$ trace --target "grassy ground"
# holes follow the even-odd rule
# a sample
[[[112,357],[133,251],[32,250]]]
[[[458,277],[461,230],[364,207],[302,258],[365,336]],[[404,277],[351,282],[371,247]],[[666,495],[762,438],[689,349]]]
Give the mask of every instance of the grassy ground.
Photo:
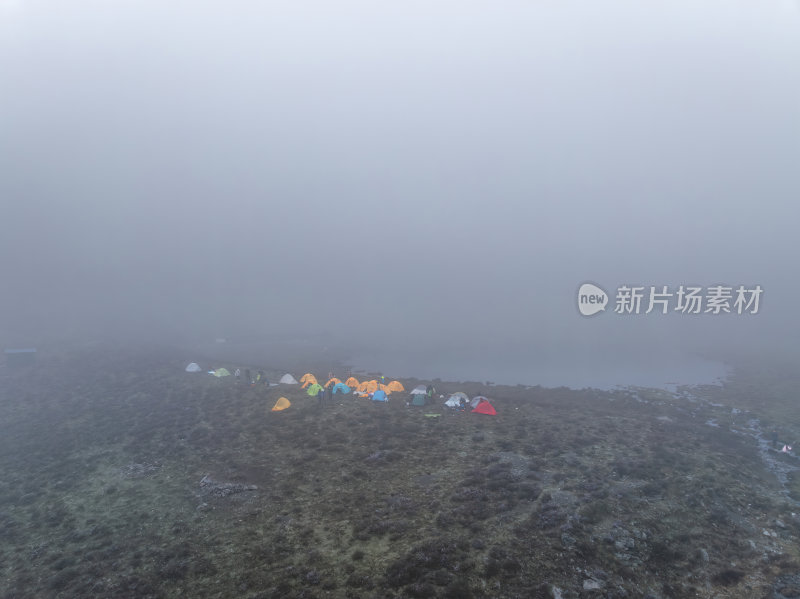
[[[727,386],[681,389],[677,395],[642,388],[609,392],[437,383],[438,391],[489,395],[498,409],[498,417],[407,406],[403,393],[384,405],[346,396],[321,407],[297,387],[251,387],[181,370],[186,365],[169,350],[132,353],[96,350],[42,357],[34,370],[5,370],[0,381],[0,597],[570,597],[791,597],[791,577],[800,573],[798,551],[800,486],[794,457],[776,452],[763,438],[780,425],[780,436],[789,438],[799,430],[783,375],[742,370]],[[293,402],[285,412],[269,411],[280,394]],[[422,381],[402,380],[408,389]],[[267,370],[273,380],[283,373]]]

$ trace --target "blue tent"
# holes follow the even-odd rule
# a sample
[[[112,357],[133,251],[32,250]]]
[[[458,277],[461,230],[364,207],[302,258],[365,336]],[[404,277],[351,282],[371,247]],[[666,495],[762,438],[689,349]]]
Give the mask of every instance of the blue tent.
[[[386,393],[381,389],[377,389],[372,395],[372,400],[375,401],[384,401],[384,402],[388,401],[388,399]]]
[[[332,393],[335,394],[338,392],[346,394],[351,392],[351,388],[343,383],[340,382],[333,386]]]

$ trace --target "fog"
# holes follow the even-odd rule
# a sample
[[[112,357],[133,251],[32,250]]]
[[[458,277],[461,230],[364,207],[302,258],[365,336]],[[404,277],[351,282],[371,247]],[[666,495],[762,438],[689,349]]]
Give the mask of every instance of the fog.
[[[487,377],[511,356],[557,362],[578,352],[631,356],[666,349],[691,353],[790,351],[797,336],[795,259],[800,173],[800,14],[796,3],[783,1],[559,2],[133,2],[0,0],[0,270],[0,335],[6,346],[81,339],[169,343],[214,339],[268,339],[363,352],[391,351],[435,368],[437,359],[481,359]],[[614,295],[620,285],[762,286],[759,314],[615,314]],[[585,318],[577,310],[577,288],[590,280],[612,296],[606,312]]]

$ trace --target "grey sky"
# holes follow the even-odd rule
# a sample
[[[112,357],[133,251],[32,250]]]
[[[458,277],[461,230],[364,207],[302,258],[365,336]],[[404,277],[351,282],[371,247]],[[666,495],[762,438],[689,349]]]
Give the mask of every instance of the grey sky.
[[[598,342],[611,336],[649,342],[765,336],[796,330],[794,264],[800,178],[800,16],[794,2],[381,2],[37,2],[0,0],[0,180],[3,286],[1,329],[19,339],[45,331],[231,335],[252,331],[327,331],[339,339],[368,343],[378,329],[384,341],[406,344],[424,330],[438,347],[481,336],[490,346]],[[693,320],[578,318],[573,295],[587,278],[610,288],[625,282],[659,285],[761,283],[766,292],[761,319]]]

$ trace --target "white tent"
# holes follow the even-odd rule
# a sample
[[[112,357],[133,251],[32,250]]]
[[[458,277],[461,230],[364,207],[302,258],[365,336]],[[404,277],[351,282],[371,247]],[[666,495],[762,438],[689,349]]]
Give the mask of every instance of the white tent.
[[[448,398],[448,399],[445,403],[446,406],[454,408],[457,408],[461,406],[461,404],[458,396],[452,396]]]
[[[484,397],[486,396],[478,395],[471,400],[470,405],[472,408],[476,408],[479,403],[483,400],[488,400],[488,398]]]
[[[185,369],[186,372],[190,372],[192,373],[197,372],[201,372],[202,370],[200,366],[197,363],[191,362]]]
[[[280,379],[280,383],[287,384],[299,384],[297,380],[291,375],[291,374],[287,373]]]
[[[422,395],[426,394],[426,388],[424,385],[420,385],[416,387],[411,391],[411,395],[424,394]]]

